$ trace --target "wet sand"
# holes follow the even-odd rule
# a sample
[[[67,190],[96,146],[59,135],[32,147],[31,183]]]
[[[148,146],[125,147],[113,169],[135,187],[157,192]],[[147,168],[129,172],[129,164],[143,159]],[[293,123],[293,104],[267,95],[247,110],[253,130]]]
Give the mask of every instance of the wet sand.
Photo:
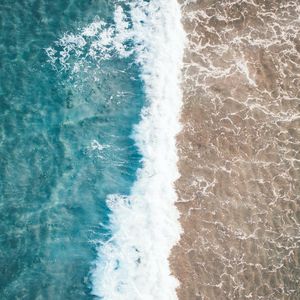
[[[188,35],[188,46],[185,54],[183,87],[184,99],[182,118],[183,129],[178,138],[180,179],[176,182],[178,197],[177,206],[181,214],[180,220],[184,232],[179,243],[174,247],[170,258],[172,270],[181,283],[178,293],[179,300],[225,299],[300,299],[300,84],[300,1],[257,0],[215,1],[207,0],[181,1],[184,27]]]

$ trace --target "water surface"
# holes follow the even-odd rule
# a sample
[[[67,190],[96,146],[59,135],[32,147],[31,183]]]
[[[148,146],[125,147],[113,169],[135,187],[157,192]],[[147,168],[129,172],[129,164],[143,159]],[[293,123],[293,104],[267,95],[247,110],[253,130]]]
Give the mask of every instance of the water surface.
[[[0,299],[92,299],[89,275],[96,257],[96,241],[108,239],[110,232],[105,226],[108,221],[108,209],[105,202],[107,195],[113,193],[128,194],[141,158],[130,136],[133,125],[138,122],[140,110],[143,103],[143,88],[139,76],[139,71],[132,58],[113,57],[99,66],[87,60],[88,72],[81,69],[74,75],[70,69],[62,67],[60,63],[51,63],[45,49],[53,45],[66,33],[76,33],[99,17],[108,24],[113,23],[114,1],[61,1],[21,1],[2,0],[0,6],[1,31],[0,44],[1,51],[0,94],[0,229]],[[75,65],[77,57],[72,55],[71,63]],[[64,50],[57,45],[57,51]]]

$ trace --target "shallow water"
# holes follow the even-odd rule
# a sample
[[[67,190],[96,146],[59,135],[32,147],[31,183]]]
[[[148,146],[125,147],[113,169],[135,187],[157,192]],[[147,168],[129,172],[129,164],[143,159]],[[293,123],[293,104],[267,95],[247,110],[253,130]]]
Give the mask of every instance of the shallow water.
[[[300,8],[298,1],[263,1],[259,0],[241,1],[194,1],[182,0],[183,21],[189,40],[185,57],[183,89],[184,97],[182,120],[184,127],[178,138],[180,179],[176,182],[179,198],[177,205],[181,212],[181,221],[184,231],[180,243],[173,249],[172,262],[174,272],[182,284],[178,291],[179,299],[231,299],[300,299],[299,281],[300,277],[300,172],[299,168],[300,106],[299,88],[300,76],[299,18]]]
[[[97,255],[96,250],[99,241],[106,240],[111,234],[107,227],[109,210],[105,201],[107,195],[116,193],[127,195],[133,182],[141,158],[131,137],[133,125],[138,123],[140,111],[144,101],[143,86],[139,76],[139,70],[132,58],[120,58],[116,55],[98,65],[88,60],[81,60],[83,67],[76,74],[57,61],[51,63],[45,49],[52,47],[61,52],[63,46],[55,44],[65,33],[75,33],[99,17],[109,25],[113,23],[114,1],[13,1],[3,0],[0,5],[1,32],[0,43],[1,54],[0,91],[0,215],[0,299],[92,299],[90,276]],[[73,67],[79,58],[71,53],[69,62]]]

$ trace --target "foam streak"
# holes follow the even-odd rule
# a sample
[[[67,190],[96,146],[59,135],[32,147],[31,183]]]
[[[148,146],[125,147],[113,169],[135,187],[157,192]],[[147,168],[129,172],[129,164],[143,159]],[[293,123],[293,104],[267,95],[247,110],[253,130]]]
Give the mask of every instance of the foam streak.
[[[181,91],[179,86],[184,43],[184,34],[180,19],[180,8],[176,0],[165,1],[161,0],[153,0],[149,2],[133,1],[130,5],[130,19],[133,27],[128,26],[125,15],[121,8],[116,9],[115,19],[117,35],[115,35],[121,43],[116,46],[122,56],[126,50],[122,43],[130,37],[135,43],[134,51],[137,63],[141,66],[142,76],[146,88],[147,105],[142,112],[142,119],[134,131],[134,138],[143,156],[143,167],[138,172],[138,178],[133,187],[130,197],[115,195],[110,196],[107,201],[112,211],[110,222],[113,235],[109,242],[99,247],[99,258],[92,276],[93,282],[93,294],[106,299],[118,300],[151,299],[176,299],[176,289],[178,282],[170,273],[168,258],[172,246],[177,242],[181,230],[178,220],[178,212],[174,205],[176,195],[173,185],[178,176],[175,137],[180,129],[178,118],[181,106]],[[118,26],[123,30],[118,32]]]

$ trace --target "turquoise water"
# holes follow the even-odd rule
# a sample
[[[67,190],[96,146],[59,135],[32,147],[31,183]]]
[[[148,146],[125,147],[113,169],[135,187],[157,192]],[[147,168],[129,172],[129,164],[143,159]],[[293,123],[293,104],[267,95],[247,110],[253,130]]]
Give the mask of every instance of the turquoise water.
[[[70,69],[62,69],[60,64],[50,64],[45,49],[52,45],[66,32],[74,32],[99,17],[109,24],[113,22],[114,4],[118,1],[102,0],[54,0],[1,0],[0,7],[1,34],[0,39],[0,194],[0,299],[92,299],[90,276],[96,256],[96,241],[108,239],[110,233],[106,227],[109,211],[105,202],[107,195],[115,193],[128,194],[140,161],[138,151],[130,137],[134,124],[138,123],[140,111],[144,102],[143,87],[139,77],[139,71],[132,58],[118,58],[114,56],[98,65],[87,59],[88,71],[80,70],[74,75]]]

